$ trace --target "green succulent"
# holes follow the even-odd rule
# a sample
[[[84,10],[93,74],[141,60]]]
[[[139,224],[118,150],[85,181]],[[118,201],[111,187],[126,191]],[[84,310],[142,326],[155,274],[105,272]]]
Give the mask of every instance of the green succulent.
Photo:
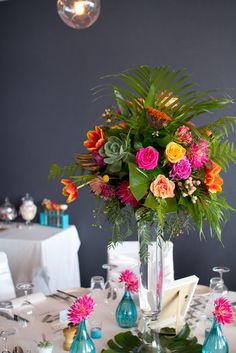
[[[108,140],[100,150],[99,152],[104,158],[104,162],[110,166],[108,167],[110,172],[115,173],[120,171],[122,167],[122,162],[126,162],[131,159],[132,159],[132,155],[129,153],[126,138],[126,136],[122,134],[121,133],[120,137],[114,136],[110,136]]]

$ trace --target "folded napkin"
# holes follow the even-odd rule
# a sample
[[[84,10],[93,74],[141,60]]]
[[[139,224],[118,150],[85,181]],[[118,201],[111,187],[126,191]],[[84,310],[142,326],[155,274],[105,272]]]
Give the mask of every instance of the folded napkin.
[[[41,301],[46,299],[46,296],[41,292],[37,292],[39,293],[35,293],[28,295],[28,301],[33,304],[35,304]],[[13,299],[12,302],[13,308],[18,308],[23,302],[25,297],[18,297],[20,298]]]

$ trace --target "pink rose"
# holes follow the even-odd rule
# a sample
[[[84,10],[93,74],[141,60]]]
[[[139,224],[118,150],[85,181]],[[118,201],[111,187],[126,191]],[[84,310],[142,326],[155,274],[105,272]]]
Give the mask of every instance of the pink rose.
[[[155,148],[149,147],[145,147],[147,148],[141,148],[136,154],[136,162],[139,168],[147,170],[153,170],[157,165],[158,164],[159,152],[154,149]]]
[[[153,193],[155,197],[159,197],[163,199],[167,198],[171,198],[175,197],[174,191],[175,187],[175,183],[167,178],[163,175],[159,174],[155,180],[151,183],[150,188],[151,192]]]

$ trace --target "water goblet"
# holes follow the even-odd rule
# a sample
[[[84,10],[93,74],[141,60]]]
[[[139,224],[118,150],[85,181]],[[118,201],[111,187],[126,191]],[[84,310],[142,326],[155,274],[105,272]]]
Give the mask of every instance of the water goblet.
[[[15,334],[16,332],[17,331],[13,328],[8,328],[10,329],[4,329],[0,331],[0,336],[3,340],[4,344],[4,347],[2,353],[10,353],[7,346],[8,346],[8,337]]]
[[[36,313],[35,309],[31,302],[28,299],[28,291],[33,289],[33,284],[28,282],[23,282],[18,284],[17,283],[16,287],[19,291],[20,290],[24,291],[24,295],[25,295],[23,303],[22,303],[18,309],[18,321],[19,325],[21,328],[25,328],[29,326],[35,319]]]

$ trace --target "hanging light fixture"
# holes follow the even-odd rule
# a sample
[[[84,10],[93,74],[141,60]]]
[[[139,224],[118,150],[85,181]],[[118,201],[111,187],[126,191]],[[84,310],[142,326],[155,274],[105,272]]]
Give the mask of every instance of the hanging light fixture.
[[[57,7],[58,13],[63,22],[69,26],[75,29],[84,29],[89,27],[96,21],[99,16],[101,7],[100,0],[57,0]]]

